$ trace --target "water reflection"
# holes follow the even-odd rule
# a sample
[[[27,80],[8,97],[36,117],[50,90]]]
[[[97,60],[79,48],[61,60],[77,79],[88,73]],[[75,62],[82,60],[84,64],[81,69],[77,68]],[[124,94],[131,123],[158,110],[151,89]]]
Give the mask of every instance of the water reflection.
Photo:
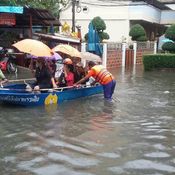
[[[0,174],[21,174],[30,175],[28,174],[45,175],[69,174],[78,175],[104,175],[108,174],[135,175],[164,175],[175,174],[175,142],[174,138],[175,134],[175,110],[174,106],[175,102],[175,93],[174,72],[161,72],[157,71],[151,72],[143,72],[141,67],[134,71],[125,69],[123,73],[121,69],[112,70],[118,81],[117,88],[114,94],[115,100],[111,103],[103,100],[103,95],[75,100],[58,105],[54,105],[43,107],[29,108],[25,108],[9,106],[0,106],[0,146],[1,150],[0,155]]]

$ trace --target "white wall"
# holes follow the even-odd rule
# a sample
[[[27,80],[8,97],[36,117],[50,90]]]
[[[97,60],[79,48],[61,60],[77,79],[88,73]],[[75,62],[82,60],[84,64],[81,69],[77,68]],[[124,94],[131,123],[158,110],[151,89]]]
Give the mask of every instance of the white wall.
[[[167,4],[167,6],[171,8],[173,10],[175,10],[175,4]]]
[[[141,5],[137,6],[130,6],[129,9],[129,16],[130,20],[143,20],[148,21],[152,23],[160,23],[161,15],[161,10],[157,9],[152,6],[146,5]]]
[[[103,7],[103,8],[100,6],[89,6],[88,8],[88,12],[86,13],[85,14],[82,10],[80,13],[76,13],[76,18],[75,16],[76,21],[76,25],[81,25],[82,37],[88,32],[88,27],[89,23],[94,17],[99,16],[104,20],[106,25],[106,30],[103,32],[107,32],[110,36],[110,40],[108,41],[115,41],[121,42],[122,40],[122,36],[126,36],[124,37],[128,38],[129,29],[128,10],[128,6],[124,7]],[[61,12],[60,20],[61,18],[61,23],[65,23],[63,22],[66,21],[71,25],[72,25],[72,19],[71,21],[72,13],[71,8],[68,9],[68,10],[62,13]]]
[[[162,11],[161,18],[161,24],[171,24],[175,23],[175,10],[171,11],[173,10],[165,10],[167,11]]]

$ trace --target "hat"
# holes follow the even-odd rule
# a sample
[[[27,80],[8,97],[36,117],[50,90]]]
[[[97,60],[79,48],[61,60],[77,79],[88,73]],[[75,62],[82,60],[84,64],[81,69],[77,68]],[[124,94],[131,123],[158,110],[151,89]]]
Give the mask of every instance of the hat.
[[[66,58],[65,60],[64,58],[63,64],[72,65],[73,63],[71,59],[70,58]]]

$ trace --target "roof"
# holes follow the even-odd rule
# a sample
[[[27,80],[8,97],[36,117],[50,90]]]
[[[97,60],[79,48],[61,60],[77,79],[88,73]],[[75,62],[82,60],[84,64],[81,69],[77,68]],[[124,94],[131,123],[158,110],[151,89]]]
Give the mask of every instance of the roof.
[[[11,10],[15,8],[15,7],[11,6],[13,7],[8,6],[7,11],[6,9],[5,13],[14,13],[16,17],[16,26],[29,26],[30,24],[30,17],[32,17],[32,25],[34,26],[38,25],[45,26],[50,26],[52,23],[55,26],[59,26],[61,25],[59,21],[59,20],[56,19],[48,10],[44,9],[39,9],[28,7],[29,6],[22,7],[20,8],[24,8],[23,9],[22,13],[16,12],[18,11],[13,10],[13,12],[9,12],[9,8]],[[0,12],[4,12],[5,11],[0,11]],[[4,6],[0,6],[1,7],[3,7]],[[1,8],[3,9],[5,8]]]
[[[34,35],[40,37],[41,39],[54,41],[59,42],[61,41],[61,43],[69,43],[80,44],[81,42],[79,38],[75,38],[63,35],[56,33],[54,35],[39,33],[34,33]]]
[[[143,2],[143,1],[146,2],[148,4],[149,4],[161,10],[172,10],[170,8],[166,6],[163,2],[160,2],[160,0],[131,0],[134,2],[140,2],[138,1]]]

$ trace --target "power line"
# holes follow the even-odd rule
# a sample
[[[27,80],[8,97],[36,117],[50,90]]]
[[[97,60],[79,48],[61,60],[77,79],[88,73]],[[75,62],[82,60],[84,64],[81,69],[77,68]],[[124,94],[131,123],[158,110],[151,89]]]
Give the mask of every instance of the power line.
[[[101,6],[105,7],[103,6],[107,7],[111,7],[124,6],[133,6],[144,5],[148,5],[146,3],[142,3],[132,4],[99,4],[93,3],[81,2],[82,4],[96,6]]]

